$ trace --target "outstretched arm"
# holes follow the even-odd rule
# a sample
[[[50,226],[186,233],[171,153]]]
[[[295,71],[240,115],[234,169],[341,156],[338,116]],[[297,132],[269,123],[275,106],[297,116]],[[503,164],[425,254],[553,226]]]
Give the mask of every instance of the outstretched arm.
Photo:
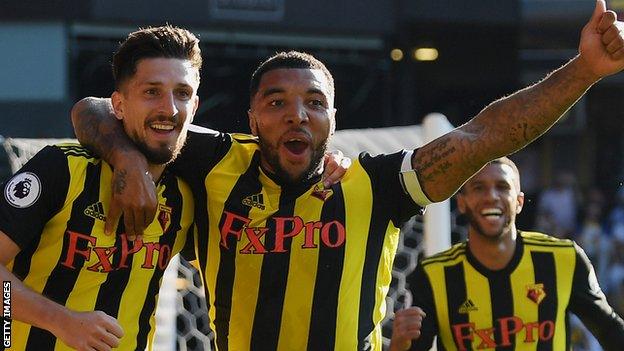
[[[131,239],[138,235],[142,235],[143,231],[152,221],[156,213],[157,201],[154,182],[148,171],[148,164],[145,157],[125,133],[122,125],[115,117],[110,99],[87,97],[75,104],[71,112],[71,116],[76,135],[80,142],[92,150],[114,167],[114,171],[112,183],[112,197],[105,228],[106,233],[113,233],[122,213],[124,214],[124,222],[126,233]]]
[[[582,29],[579,53],[576,57],[538,83],[492,103],[467,123],[446,134],[417,150],[412,159],[412,165],[418,177],[421,188],[431,201],[441,201],[453,195],[463,183],[467,179],[489,161],[519,150],[547,131],[584,93],[592,85],[602,77],[619,72],[624,66],[624,36],[621,32],[622,22],[617,22],[615,13],[606,10],[604,0],[597,0],[596,8],[588,24]]]
[[[14,258],[20,249],[4,232],[0,231],[0,279],[3,283],[10,282],[12,318],[37,327],[48,330],[67,345],[78,350],[110,350],[118,345],[123,332],[116,319],[100,311],[78,312],[72,311],[61,305],[28,288],[13,274],[4,266]]]

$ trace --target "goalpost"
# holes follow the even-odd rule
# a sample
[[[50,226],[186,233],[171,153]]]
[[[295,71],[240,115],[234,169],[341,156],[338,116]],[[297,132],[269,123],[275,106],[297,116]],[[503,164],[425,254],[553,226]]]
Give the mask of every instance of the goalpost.
[[[154,350],[210,350],[210,343],[213,337],[210,331],[203,289],[197,271],[185,261],[177,258],[172,259],[163,277],[156,315],[157,328]],[[427,256],[450,247],[451,230],[455,230],[449,200],[440,203],[429,205],[424,216],[416,216],[406,223],[402,229],[392,274],[392,283],[386,299],[387,305],[386,317],[382,323],[383,327],[384,345],[388,346],[391,333],[391,318],[396,310],[411,305],[411,295],[406,288],[405,277],[415,269],[420,252],[424,251]],[[389,153],[402,149],[415,149],[451,130],[453,127],[442,114],[429,114],[423,121],[423,125],[383,128],[344,130],[337,130],[330,144],[330,149],[338,149],[351,158],[356,158],[360,152],[366,150],[372,154]],[[46,145],[77,141],[73,139],[40,139],[4,138],[0,137],[0,142],[7,154],[12,172],[16,172],[26,161]]]

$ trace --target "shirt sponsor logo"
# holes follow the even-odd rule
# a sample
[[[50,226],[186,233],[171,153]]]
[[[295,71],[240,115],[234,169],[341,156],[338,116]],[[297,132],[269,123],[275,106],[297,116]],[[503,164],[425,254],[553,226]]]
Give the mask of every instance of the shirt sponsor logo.
[[[278,253],[287,252],[285,245],[285,238],[292,238],[300,235],[304,235],[304,242],[301,247],[305,249],[312,248],[317,248],[319,244],[331,248],[335,248],[344,245],[346,235],[346,231],[344,225],[336,220],[325,223],[321,221],[316,221],[304,222],[301,217],[274,217],[268,220],[273,222],[274,232],[269,232],[269,222],[266,227],[250,227],[251,219],[228,211],[224,211],[220,226],[221,238],[220,245],[226,249],[230,249],[229,244],[229,238],[234,237],[237,242],[243,240],[244,236],[249,241],[239,252],[242,254],[255,254]],[[262,238],[267,235],[273,235],[275,239],[273,247],[265,247]]]
[[[528,285],[526,286],[527,292],[527,297],[534,302],[539,305],[546,296],[546,293],[543,284],[531,284],[533,285]]]
[[[16,175],[7,182],[4,191],[5,198],[10,205],[17,208],[26,208],[31,206],[39,199],[41,192],[41,182],[36,174],[29,172],[24,172]]]
[[[97,246],[98,238],[91,236],[71,231],[67,231],[65,240],[66,246],[63,250],[65,256],[61,258],[61,264],[66,267],[72,269],[81,269],[83,265],[76,262],[81,259],[90,264],[86,269],[95,272],[108,273],[117,270],[129,268],[130,262],[128,262],[130,257],[142,251],[145,253],[141,268],[153,270],[157,266],[160,270],[164,270],[172,257],[172,249],[169,245],[156,242],[144,242],[139,239],[132,241],[128,240],[126,234],[121,234],[119,239],[120,245],[116,246]]]
[[[514,316],[497,319],[495,327],[487,328],[476,328],[475,323],[463,323],[451,325],[455,343],[460,351],[472,349],[471,345],[475,340],[479,343],[476,349],[491,349],[499,347],[507,347],[512,345],[511,335],[517,335],[524,331],[524,340],[515,340],[515,342],[534,343],[538,341],[547,341],[552,339],[555,329],[555,323],[550,320],[525,323],[521,318]],[[499,343],[496,342],[495,336],[498,329],[501,337]],[[468,346],[465,345],[468,340]]]

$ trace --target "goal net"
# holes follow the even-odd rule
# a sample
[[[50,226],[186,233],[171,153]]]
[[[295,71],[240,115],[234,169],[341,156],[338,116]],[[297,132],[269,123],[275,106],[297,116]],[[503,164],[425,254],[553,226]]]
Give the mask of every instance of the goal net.
[[[156,315],[156,333],[154,350],[180,350],[199,351],[210,350],[214,338],[210,328],[204,293],[198,271],[190,264],[177,256],[171,261],[163,277]],[[389,345],[393,316],[395,311],[411,305],[411,295],[406,286],[406,277],[415,269],[419,255],[424,251],[428,255],[446,248],[450,245],[451,230],[464,234],[464,229],[456,225],[448,202],[429,206],[424,216],[415,216],[402,227],[392,275],[392,280],[386,301],[386,316],[382,323],[382,330],[385,348]],[[372,154],[389,153],[401,149],[415,149],[453,128],[443,115],[430,115],[425,118],[423,125],[359,130],[341,130],[336,132],[329,148],[340,150],[348,157],[355,158],[361,151],[366,150]],[[39,139],[5,138],[0,137],[0,142],[6,151],[12,172],[16,172],[26,161],[46,145],[77,141],[73,139]]]

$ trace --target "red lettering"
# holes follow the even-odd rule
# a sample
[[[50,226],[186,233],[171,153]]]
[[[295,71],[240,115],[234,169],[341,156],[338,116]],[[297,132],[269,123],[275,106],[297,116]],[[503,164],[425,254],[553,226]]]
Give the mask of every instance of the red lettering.
[[[526,336],[524,342],[526,343],[530,343],[535,342],[535,340],[533,334],[534,334],[534,330],[538,330],[539,328],[539,323],[537,322],[530,322],[532,323],[528,323],[525,325],[526,331]]]
[[[306,223],[305,224],[305,230],[304,245],[302,245],[302,248],[316,248],[317,246],[314,242],[314,233],[315,229],[320,229],[324,226],[322,222],[308,222]]]
[[[250,219],[224,210],[225,219],[223,221],[223,225],[221,229],[221,240],[220,244],[227,249],[229,249],[226,239],[229,234],[232,234],[236,237],[237,241],[240,241],[241,234],[243,230],[244,226],[248,225],[251,221]],[[233,229],[233,225],[236,221],[241,224],[240,229],[237,230]]]
[[[523,329],[523,321],[517,317],[513,316],[511,317],[500,318],[498,321],[499,322],[502,339],[501,342],[503,343],[499,346],[511,346],[510,335],[512,334],[516,334]],[[510,330],[509,325],[511,323],[513,323],[513,326]]]
[[[553,321],[548,320],[543,322],[539,325],[539,335],[540,341],[545,341],[549,340],[553,337],[554,333],[555,326]]]
[[[160,246],[158,261],[158,265],[161,270],[165,270],[166,267],[170,260],[171,256],[171,250],[170,246],[166,245],[165,245]]]
[[[494,348],[497,346],[496,342],[492,337],[493,334],[495,330],[495,328],[489,328],[487,329],[476,329],[475,332],[481,339],[481,342],[477,348],[479,349],[490,348]]]
[[[334,248],[341,246],[345,240],[345,228],[341,223],[335,220],[323,225],[321,232],[321,239],[324,244],[329,247]],[[334,243],[331,242],[330,234],[330,230],[333,225],[335,227],[336,239]]]
[[[104,272],[108,273],[114,270],[111,263],[109,259],[118,249],[115,247],[96,247],[93,249],[97,255],[98,261],[99,262],[87,268],[88,270],[96,272]]]
[[[263,228],[245,228],[245,232],[250,242],[242,249],[240,251],[241,254],[248,254],[252,253],[251,251],[251,247],[255,248],[254,249],[253,253],[260,254],[267,253],[267,251],[259,239],[265,235],[268,230],[268,228],[261,227]]]
[[[120,262],[118,268],[119,269],[128,267],[127,263],[126,263],[128,256],[133,254],[139,251],[143,247],[143,243],[141,239],[137,239],[131,242],[133,243],[132,249],[128,250],[129,244],[128,246],[129,241],[126,234],[122,234],[120,237],[122,249],[121,247],[121,255]]]
[[[463,323],[459,324],[453,325],[453,331],[455,342],[458,347],[459,351],[465,351],[466,349],[464,344],[464,340],[469,340],[471,343],[473,339],[473,334],[471,331],[474,327],[474,323]],[[467,329],[468,334],[464,334],[463,329]]]
[[[153,261],[153,252],[155,251],[159,251],[160,249],[160,243],[159,243],[147,242],[149,243],[144,243],[144,247],[146,248],[146,253],[145,260],[142,266],[141,267],[143,268],[152,269],[154,268]]]
[[[77,269],[74,266],[74,260],[76,255],[82,256],[85,260],[89,259],[91,251],[87,243],[87,248],[83,250],[77,248],[77,244],[79,239],[85,240],[92,245],[95,246],[97,242],[97,238],[75,232],[67,230],[67,233],[69,236],[67,254],[65,260],[61,264],[67,267],[73,269]]]
[[[274,217],[276,225],[275,236],[275,244],[274,249],[270,252],[287,252],[284,248],[284,239],[289,237],[293,237],[297,235],[303,228],[303,220],[299,217],[290,218],[286,217]],[[286,233],[285,225],[287,221],[289,222],[293,222],[293,228],[290,232]]]

